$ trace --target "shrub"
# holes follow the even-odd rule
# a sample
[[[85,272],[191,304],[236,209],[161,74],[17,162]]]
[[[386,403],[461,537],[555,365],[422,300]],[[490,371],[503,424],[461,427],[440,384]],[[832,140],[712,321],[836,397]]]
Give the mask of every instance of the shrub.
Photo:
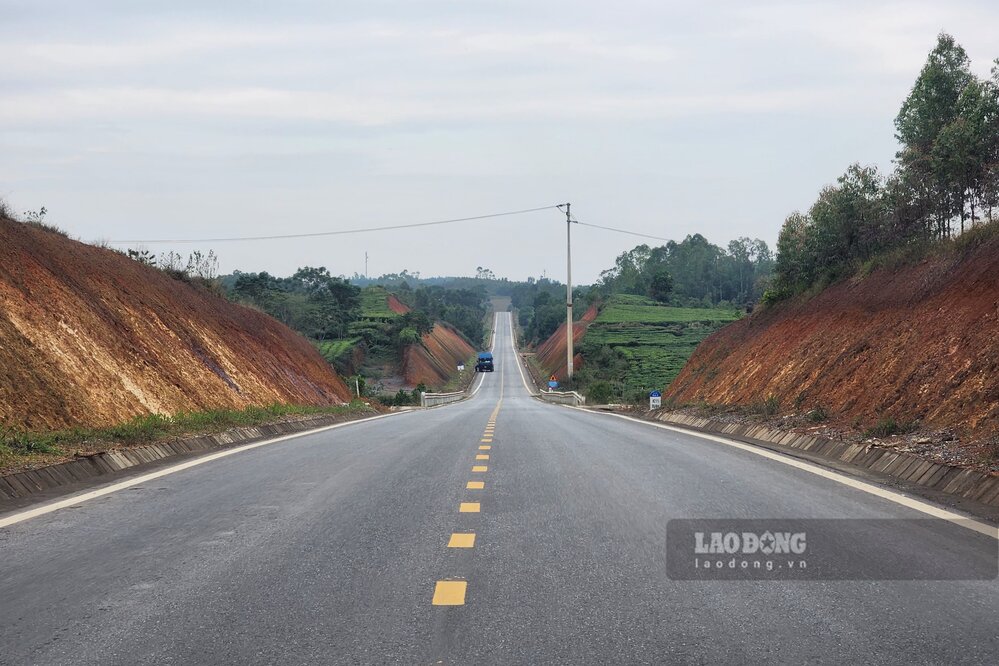
[[[780,400],[774,395],[772,394],[767,397],[763,403],[763,414],[767,416],[774,416],[779,412],[780,406]]]
[[[876,425],[868,429],[864,433],[864,437],[889,437],[895,435],[911,432],[918,427],[918,423],[915,421],[901,423],[891,416],[887,416],[879,419]]]
[[[607,404],[612,400],[614,393],[613,388],[609,381],[596,381],[591,384],[587,391],[587,399],[594,404]]]
[[[809,420],[816,423],[824,421],[828,419],[828,414],[826,409],[823,406],[819,405],[814,408],[808,412],[808,416]]]

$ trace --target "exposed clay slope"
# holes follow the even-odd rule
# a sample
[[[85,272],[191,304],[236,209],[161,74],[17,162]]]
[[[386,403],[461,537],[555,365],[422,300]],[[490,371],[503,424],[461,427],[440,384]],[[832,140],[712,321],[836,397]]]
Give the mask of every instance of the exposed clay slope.
[[[114,424],[138,415],[224,407],[234,408],[279,402],[317,405],[343,403],[351,394],[308,341],[264,314],[228,302],[111,251],[75,242],[57,234],[0,218],[0,424],[35,429],[53,429]]]
[[[466,363],[475,350],[457,331],[447,324],[439,322],[434,327],[431,332],[422,336],[422,345],[412,345],[405,350],[402,370],[407,383],[414,386],[423,383],[430,387],[442,387],[455,374],[458,363]]]
[[[562,323],[552,335],[538,346],[536,350],[536,357],[538,361],[547,372],[556,376],[559,380],[563,380],[567,375],[567,366],[566,347],[567,343],[566,324]],[[574,350],[578,349],[581,341],[588,327],[598,317],[598,310],[596,305],[591,305],[578,321],[573,321],[573,338]],[[582,368],[583,358],[579,353],[575,353],[573,361],[574,369]]]
[[[917,419],[926,426],[955,429],[976,439],[999,432],[999,238],[993,238],[957,257],[955,253],[894,271],[886,270],[835,285],[810,300],[785,304],[729,325],[703,341],[666,395],[682,403],[705,401],[713,404],[748,405],[776,395],[786,410],[797,403],[799,411],[822,405],[838,421],[869,427],[880,418],[891,417],[900,422]]]
[[[452,326],[443,322],[437,322],[431,332],[422,336],[422,344],[410,346],[404,350],[402,372],[408,385],[415,386],[422,383],[429,387],[438,388],[446,384],[455,373],[458,363],[466,363],[475,350]],[[389,309],[398,314],[405,314],[412,309],[392,294],[388,294],[387,302]]]

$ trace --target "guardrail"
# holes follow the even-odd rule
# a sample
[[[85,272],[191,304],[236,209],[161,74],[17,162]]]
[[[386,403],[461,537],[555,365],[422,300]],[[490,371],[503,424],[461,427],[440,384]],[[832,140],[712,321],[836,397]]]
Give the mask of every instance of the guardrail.
[[[435,393],[421,392],[421,401],[420,406],[424,408],[433,407],[460,401],[466,397],[466,393],[462,391],[463,392]]]
[[[553,391],[542,391],[536,396],[543,400],[559,404],[563,404],[575,406],[580,406],[585,404],[585,397],[574,391],[565,392]]]

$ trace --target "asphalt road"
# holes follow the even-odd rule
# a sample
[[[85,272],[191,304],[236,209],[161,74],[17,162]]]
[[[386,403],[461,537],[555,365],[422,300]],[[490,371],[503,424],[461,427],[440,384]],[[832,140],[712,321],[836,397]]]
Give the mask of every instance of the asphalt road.
[[[668,520],[685,518],[914,519],[926,514],[851,487],[725,444],[607,416],[543,404],[529,396],[515,365],[508,318],[501,313],[496,338],[497,367],[471,401],[357,424],[249,450],[0,529],[0,663],[7,664],[379,664],[842,663],[999,663],[999,584],[994,580],[674,580],[668,575],[665,543]],[[927,529],[897,519],[898,528],[864,536],[880,556],[917,565],[918,570],[974,568],[995,555],[995,540],[951,523]],[[472,547],[448,547],[454,535],[475,535]]]

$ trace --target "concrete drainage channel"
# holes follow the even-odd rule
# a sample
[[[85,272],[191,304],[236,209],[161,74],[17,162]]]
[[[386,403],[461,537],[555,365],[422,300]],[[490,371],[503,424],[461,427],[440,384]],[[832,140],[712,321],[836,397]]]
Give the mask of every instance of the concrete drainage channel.
[[[233,429],[214,434],[186,438],[129,448],[116,449],[81,457],[71,461],[16,473],[0,477],[0,512],[25,503],[21,500],[44,494],[71,492],[106,480],[127,470],[167,459],[206,453],[291,434],[301,433],[337,424],[365,420],[365,418],[345,420],[339,416],[325,416],[294,421]]]
[[[843,442],[822,437],[772,429],[757,425],[732,423],[665,411],[645,414],[642,418],[701,432],[725,436],[744,442],[787,453],[805,455],[815,458],[861,468],[902,481],[914,487],[969,501],[993,509],[999,508],[999,476],[989,475],[973,470],[930,461],[908,453],[853,443]],[[993,511],[988,511],[990,518],[998,515]]]

